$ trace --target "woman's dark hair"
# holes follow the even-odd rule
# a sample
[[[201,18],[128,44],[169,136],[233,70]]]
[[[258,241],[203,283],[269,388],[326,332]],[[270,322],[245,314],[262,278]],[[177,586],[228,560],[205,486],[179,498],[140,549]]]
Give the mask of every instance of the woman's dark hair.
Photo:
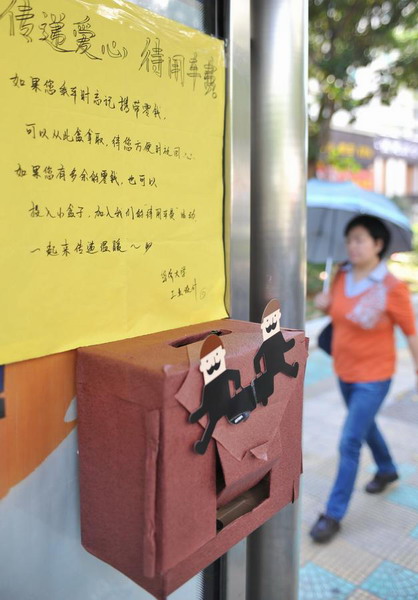
[[[388,248],[391,238],[390,232],[384,223],[376,217],[369,215],[360,215],[353,218],[346,226],[344,232],[345,238],[352,229],[358,226],[364,227],[375,241],[380,240],[383,242],[383,246],[378,255],[380,259],[382,259]]]

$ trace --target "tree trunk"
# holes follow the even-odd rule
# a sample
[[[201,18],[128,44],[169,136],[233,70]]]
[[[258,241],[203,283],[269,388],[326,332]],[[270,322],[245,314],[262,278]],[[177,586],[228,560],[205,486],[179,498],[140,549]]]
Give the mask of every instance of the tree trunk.
[[[321,156],[321,152],[325,150],[329,141],[330,137],[331,120],[335,110],[335,101],[324,96],[322,100],[317,122],[319,129],[316,133],[309,138],[308,178],[316,177],[317,171],[317,166]]]
[[[316,176],[317,159],[309,159],[308,162],[308,179],[315,178]]]

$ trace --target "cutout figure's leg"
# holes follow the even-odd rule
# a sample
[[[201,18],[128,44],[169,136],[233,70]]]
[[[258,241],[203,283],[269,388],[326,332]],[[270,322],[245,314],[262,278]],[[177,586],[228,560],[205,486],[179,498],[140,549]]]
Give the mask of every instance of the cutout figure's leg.
[[[236,424],[244,422],[249,418],[250,414],[257,406],[254,394],[253,386],[250,383],[250,385],[240,389],[230,400],[228,404],[226,417],[231,424]]]
[[[258,377],[254,379],[252,383],[256,398],[257,403],[262,403],[265,407],[268,403],[268,399],[272,394],[274,390],[274,380],[268,372],[264,372]]]
[[[209,414],[209,421],[204,433],[202,439],[196,442],[194,446],[195,451],[199,454],[203,455],[205,453],[212,436],[215,427],[220,417],[213,418]]]
[[[243,388],[232,397],[228,403],[226,416],[228,420],[232,420],[240,414],[246,412],[250,412],[256,408],[256,403],[254,398],[253,391],[251,385]]]

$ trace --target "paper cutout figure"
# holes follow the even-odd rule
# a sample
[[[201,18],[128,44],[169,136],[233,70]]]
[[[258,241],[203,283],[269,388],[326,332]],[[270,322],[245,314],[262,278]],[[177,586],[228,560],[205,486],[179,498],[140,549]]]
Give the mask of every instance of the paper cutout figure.
[[[257,402],[267,406],[269,396],[271,396],[274,390],[274,379],[275,375],[281,372],[290,377],[297,377],[299,366],[297,362],[290,364],[286,362],[284,354],[296,344],[294,338],[286,342],[280,329],[280,322],[281,314],[279,301],[276,299],[271,299],[263,312],[261,326],[263,337],[263,343],[254,358],[254,368],[256,376],[252,383],[256,396]],[[264,371],[261,370],[261,358],[263,358],[264,364]]]
[[[196,424],[203,415],[208,415],[208,423],[201,440],[196,442],[194,446],[195,451],[200,454],[205,453],[216,425],[220,418],[225,416],[231,424],[237,424],[245,421],[260,402],[266,407],[269,397],[274,393],[274,378],[280,371],[288,376],[296,378],[299,370],[299,363],[288,364],[285,359],[285,353],[295,346],[295,339],[286,341],[280,329],[281,310],[279,301],[273,298],[267,305],[262,316],[261,328],[263,336],[263,342],[253,360],[256,376],[247,387],[241,388],[241,378],[239,370],[227,369],[225,359],[226,352],[221,339],[215,334],[209,335],[203,343],[200,354],[200,370],[203,374],[204,382],[201,406],[189,416],[189,421]],[[231,396],[229,381],[234,383],[235,394]],[[264,370],[261,369],[261,359],[263,359]]]
[[[189,416],[189,422],[195,423],[206,414],[208,415],[208,423],[201,440],[196,442],[194,446],[195,451],[200,454],[205,453],[216,425],[220,418],[224,416],[233,424],[237,424],[246,420],[251,412],[256,406],[251,386],[241,389],[241,379],[239,370],[227,369],[225,358],[226,353],[221,339],[217,335],[213,334],[207,337],[202,346],[200,354],[200,370],[203,374],[204,382],[201,406]],[[232,381],[237,393],[231,397],[229,382]]]

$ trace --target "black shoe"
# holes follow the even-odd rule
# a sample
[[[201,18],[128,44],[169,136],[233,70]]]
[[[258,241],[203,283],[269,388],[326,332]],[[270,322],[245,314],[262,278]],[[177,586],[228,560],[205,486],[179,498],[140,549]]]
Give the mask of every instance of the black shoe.
[[[321,514],[317,521],[310,531],[311,536],[315,542],[322,543],[327,542],[333,538],[336,533],[340,530],[340,522],[326,515]]]
[[[394,473],[386,474],[381,474],[377,473],[374,477],[365,487],[365,491],[371,494],[375,494],[383,492],[387,485],[399,479],[398,473]]]

